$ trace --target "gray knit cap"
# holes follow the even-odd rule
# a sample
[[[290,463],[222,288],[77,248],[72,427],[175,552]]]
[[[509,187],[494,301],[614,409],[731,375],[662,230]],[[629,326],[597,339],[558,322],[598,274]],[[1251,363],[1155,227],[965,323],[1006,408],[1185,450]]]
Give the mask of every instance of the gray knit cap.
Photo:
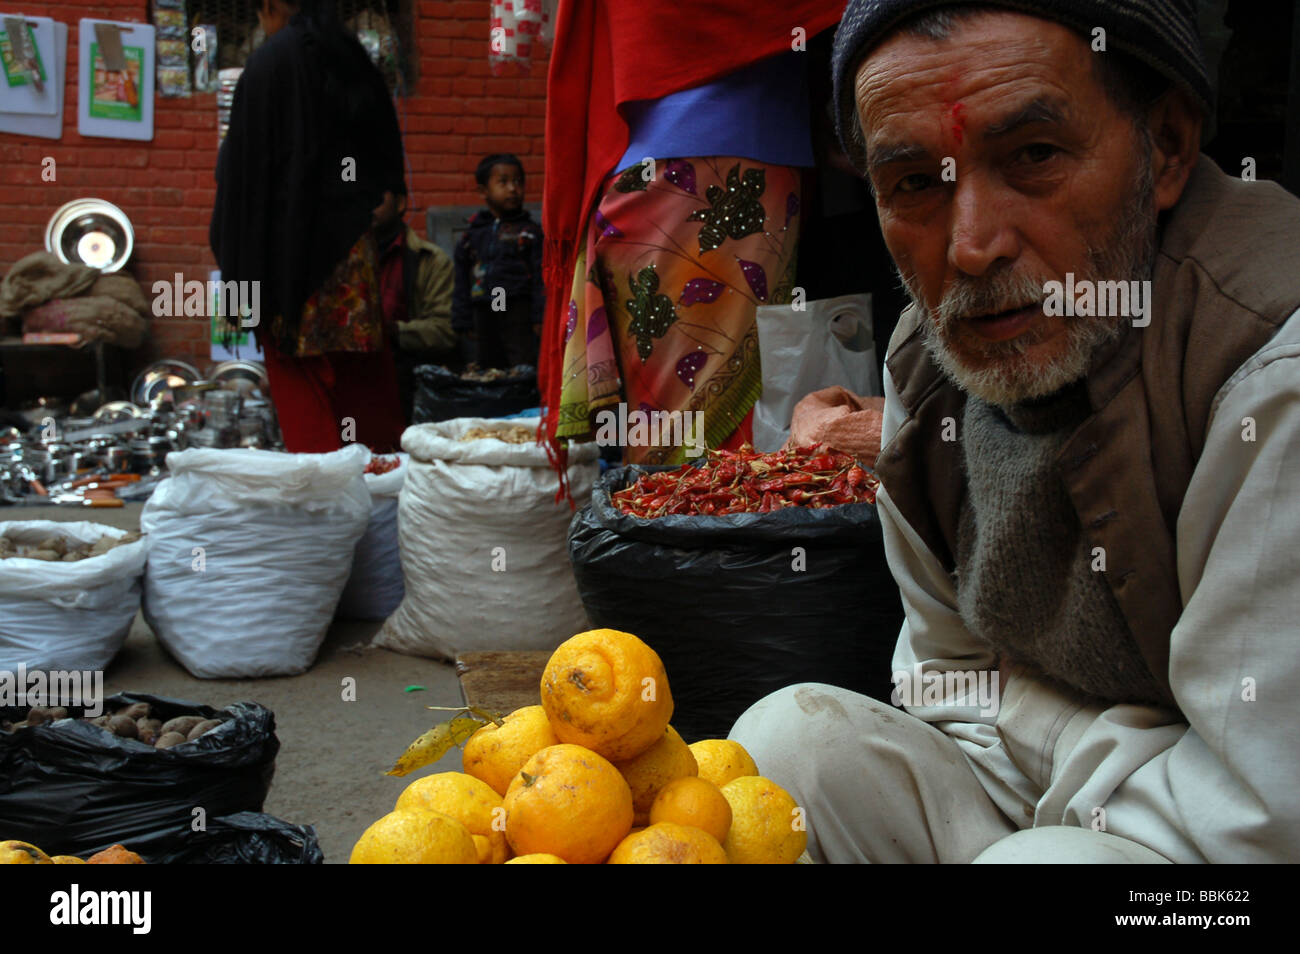
[[[1194,0],[849,0],[835,36],[832,58],[833,91],[837,134],[848,156],[861,171],[866,165],[861,146],[852,140],[857,114],[853,85],[856,72],[863,58],[901,21],[919,12],[940,7],[980,5],[1001,7],[1061,23],[1090,38],[1095,27],[1104,27],[1107,45],[1134,56],[1174,82],[1200,104],[1208,117],[1212,112],[1213,95],[1200,43]]]

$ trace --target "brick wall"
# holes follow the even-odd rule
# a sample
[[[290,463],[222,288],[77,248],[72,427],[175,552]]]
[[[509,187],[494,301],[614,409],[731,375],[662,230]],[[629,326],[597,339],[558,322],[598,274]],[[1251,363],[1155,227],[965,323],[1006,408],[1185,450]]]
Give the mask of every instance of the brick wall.
[[[102,2],[56,2],[42,4],[39,13],[69,24],[68,72],[62,141],[0,134],[0,273],[24,255],[43,247],[44,226],[55,209],[76,197],[97,196],[119,205],[135,225],[136,243],[130,269],[149,294],[153,282],[182,272],[186,278],[204,280],[215,265],[206,238],[215,191],[213,175],[217,151],[215,94],[155,99],[155,136],[152,143],[81,137],[77,131],[78,20],[87,17],[148,22],[148,0],[106,0]],[[528,176],[528,201],[540,200],[542,183],[546,47],[535,52],[530,75],[491,76],[488,62],[489,0],[413,0],[418,78],[414,94],[396,102],[408,159],[409,221],[423,234],[424,211],[429,205],[473,204],[479,201],[472,169],[482,155],[499,150],[518,153]],[[163,356],[197,359],[204,368],[208,355],[207,324],[201,319],[153,318],[150,336],[131,362],[133,368]],[[46,155],[56,158],[58,179],[52,183],[41,180],[41,161]],[[0,12],[19,12],[20,6],[0,0]]]

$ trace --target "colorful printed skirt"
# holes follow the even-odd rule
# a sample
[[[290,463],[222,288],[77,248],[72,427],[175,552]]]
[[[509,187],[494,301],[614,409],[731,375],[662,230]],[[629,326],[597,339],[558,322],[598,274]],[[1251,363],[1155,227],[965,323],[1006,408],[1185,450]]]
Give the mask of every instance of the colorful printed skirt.
[[[702,412],[704,442],[710,448],[725,446],[747,419],[762,390],[755,312],[758,306],[790,302],[794,278],[799,214],[799,169],[717,156],[672,159],[635,165],[612,176],[592,218],[577,262],[567,314],[558,438],[594,440],[602,426],[602,411],[617,411],[621,402],[631,412]],[[643,445],[626,447],[629,463],[679,463],[687,456],[685,447]]]

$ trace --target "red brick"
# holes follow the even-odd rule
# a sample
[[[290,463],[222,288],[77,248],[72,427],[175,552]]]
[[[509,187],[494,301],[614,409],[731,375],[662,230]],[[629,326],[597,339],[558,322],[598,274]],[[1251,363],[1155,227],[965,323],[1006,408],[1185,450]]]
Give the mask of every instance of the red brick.
[[[474,154],[486,154],[496,152],[511,152],[525,154],[531,150],[531,140],[524,137],[486,135],[469,138],[469,151]]]
[[[450,120],[452,132],[474,134],[486,132],[488,127],[488,119],[481,115],[467,115],[455,117]]]

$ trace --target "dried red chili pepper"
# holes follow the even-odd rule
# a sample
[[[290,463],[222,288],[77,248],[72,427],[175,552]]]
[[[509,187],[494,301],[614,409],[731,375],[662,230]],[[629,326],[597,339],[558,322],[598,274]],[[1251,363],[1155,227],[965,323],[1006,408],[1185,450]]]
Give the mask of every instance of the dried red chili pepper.
[[[621,511],[649,519],[666,514],[698,514],[765,513],[791,506],[803,506],[817,509],[855,502],[874,502],[878,480],[849,455],[815,446],[760,455],[747,445],[736,450],[712,451],[704,462],[653,474],[641,474],[633,484],[611,496]]]

